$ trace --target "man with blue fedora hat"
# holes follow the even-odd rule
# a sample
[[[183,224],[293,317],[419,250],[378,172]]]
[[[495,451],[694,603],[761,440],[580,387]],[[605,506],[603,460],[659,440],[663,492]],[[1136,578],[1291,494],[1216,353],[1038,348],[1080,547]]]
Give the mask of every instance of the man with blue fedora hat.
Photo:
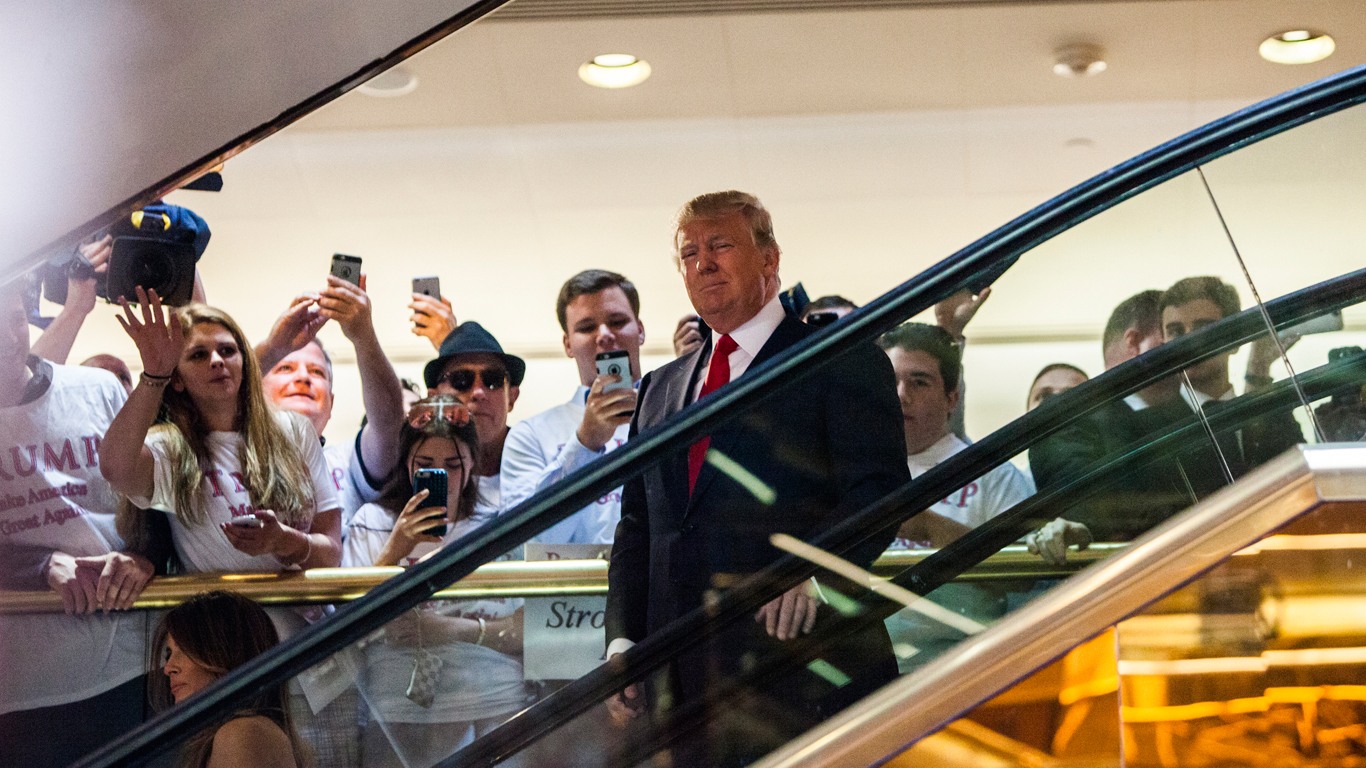
[[[454,395],[468,405],[479,436],[481,454],[476,460],[476,473],[479,477],[479,498],[476,506],[499,508],[498,484],[503,448],[508,430],[507,417],[516,401],[526,368],[525,362],[517,356],[506,354],[494,336],[475,321],[467,321],[456,327],[442,342],[438,357],[425,366],[424,379],[430,393]]]

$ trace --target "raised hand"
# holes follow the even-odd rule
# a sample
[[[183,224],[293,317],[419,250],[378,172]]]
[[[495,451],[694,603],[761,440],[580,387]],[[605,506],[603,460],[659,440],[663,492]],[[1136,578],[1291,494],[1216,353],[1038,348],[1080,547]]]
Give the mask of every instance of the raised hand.
[[[412,302],[407,306],[413,310],[410,320],[414,325],[413,334],[427,338],[438,351],[441,344],[457,324],[450,301],[443,297],[438,300],[424,294],[414,293]]]
[[[966,290],[961,291],[935,305],[936,323],[949,332],[955,340],[963,340],[965,328],[991,294],[991,288],[987,287],[975,295]]]
[[[284,357],[301,348],[313,340],[329,319],[319,311],[317,305],[319,294],[307,291],[293,299],[289,307],[277,318],[266,339],[256,349],[261,362],[262,371],[268,371]]]
[[[133,340],[141,357],[143,371],[149,376],[163,378],[171,376],[179,363],[185,346],[184,332],[174,310],[165,311],[155,290],[146,291],[139,285],[136,290],[142,320],[136,317],[125,296],[118,300],[125,314],[116,317],[125,331]]]
[[[367,277],[362,273],[358,286],[334,276],[328,276],[328,287],[323,290],[318,299],[319,313],[326,319],[335,320],[341,328],[345,336],[353,343],[374,336],[370,298],[366,292]]]
[[[68,289],[65,307],[87,314],[93,310],[97,300],[96,287],[96,277],[79,277],[73,273],[68,279]],[[112,236],[106,235],[103,239],[79,247],[80,252],[93,268],[94,275],[107,273],[109,260],[112,254]]]
[[[681,318],[677,325],[672,341],[676,357],[681,357],[693,351],[702,345],[703,341],[700,329],[698,316],[689,314]]]

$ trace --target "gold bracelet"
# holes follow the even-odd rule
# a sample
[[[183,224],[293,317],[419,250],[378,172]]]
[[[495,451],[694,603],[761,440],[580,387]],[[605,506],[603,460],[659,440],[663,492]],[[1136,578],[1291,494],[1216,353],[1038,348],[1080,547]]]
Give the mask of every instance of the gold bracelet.
[[[475,644],[477,646],[481,646],[486,636],[487,627],[485,619],[478,616],[477,620],[479,624],[479,634]]]

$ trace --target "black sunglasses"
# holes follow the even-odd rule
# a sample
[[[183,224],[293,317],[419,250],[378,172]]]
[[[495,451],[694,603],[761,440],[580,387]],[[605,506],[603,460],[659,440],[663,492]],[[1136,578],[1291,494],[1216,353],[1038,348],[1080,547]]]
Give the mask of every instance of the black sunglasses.
[[[462,392],[471,390],[475,386],[476,376],[482,381],[484,388],[492,390],[503,388],[508,379],[508,375],[506,371],[500,368],[489,368],[479,369],[465,368],[447,372],[437,380],[437,387],[444,383],[456,391]]]

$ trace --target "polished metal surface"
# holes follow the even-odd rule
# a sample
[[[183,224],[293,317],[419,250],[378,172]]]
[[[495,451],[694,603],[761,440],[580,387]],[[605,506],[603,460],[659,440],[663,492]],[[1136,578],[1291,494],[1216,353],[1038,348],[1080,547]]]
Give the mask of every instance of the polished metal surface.
[[[404,571],[399,567],[323,568],[274,574],[201,574],[155,578],[134,604],[133,609],[154,609],[175,606],[192,595],[216,589],[235,590],[263,604],[283,605],[343,603],[360,598],[381,582]],[[467,599],[477,597],[520,597],[607,594],[607,561],[601,560],[542,562],[497,562],[480,567],[474,574],[435,594],[436,599]],[[1063,577],[1123,549],[1123,544],[1097,544],[1081,552],[1071,552],[1067,566],[1050,566],[1021,547],[1008,547],[959,577],[961,581]],[[62,612],[61,598],[52,591],[0,591],[0,614]],[[924,560],[938,550],[918,550],[887,553],[873,566],[878,575],[890,575]]]
[[[939,729],[958,716],[1074,647],[1077,643],[1113,625],[1306,512],[1334,504],[1355,505],[1366,501],[1366,448],[1356,444],[1300,446],[1246,476],[1242,480],[1142,536],[1125,551],[1085,571],[1038,599],[1028,611],[1017,612],[938,658],[936,663],[893,683],[755,764],[761,768],[800,768],[877,764]]]

